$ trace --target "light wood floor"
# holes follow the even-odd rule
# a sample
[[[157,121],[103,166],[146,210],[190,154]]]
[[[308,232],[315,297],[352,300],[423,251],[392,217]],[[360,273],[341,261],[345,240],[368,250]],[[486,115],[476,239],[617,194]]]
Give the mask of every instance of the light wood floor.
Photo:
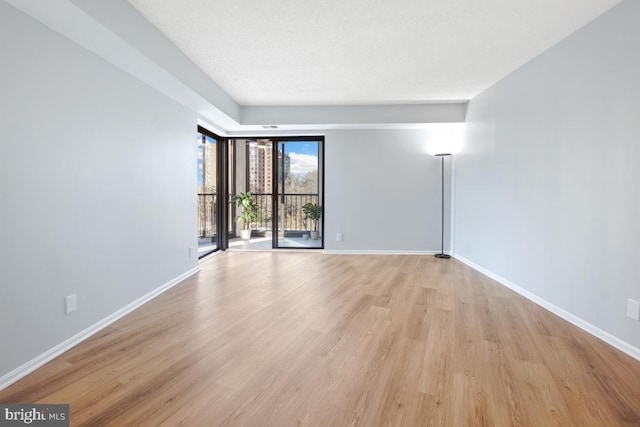
[[[202,271],[0,393],[0,402],[71,403],[71,425],[262,426],[421,426],[640,426],[640,363],[456,261],[423,256],[336,256],[307,253],[229,252],[213,256],[201,265]]]

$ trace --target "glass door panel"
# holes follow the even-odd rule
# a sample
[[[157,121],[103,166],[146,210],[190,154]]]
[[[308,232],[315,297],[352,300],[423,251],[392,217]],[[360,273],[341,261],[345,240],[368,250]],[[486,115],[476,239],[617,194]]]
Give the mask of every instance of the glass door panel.
[[[256,208],[257,218],[251,227],[251,236],[254,243],[268,248],[271,246],[273,209],[272,202],[272,197],[274,182],[272,150],[273,143],[265,138],[252,141],[247,141],[247,147],[248,153],[247,157],[248,163],[247,165],[248,169],[247,186],[252,195],[253,199],[256,204]]]
[[[217,198],[217,143],[216,139],[202,133],[198,133],[198,161],[197,163],[198,173],[198,255],[201,257],[217,249],[217,223],[218,219]]]
[[[321,169],[321,141],[297,140],[279,140],[274,154],[276,158],[275,167],[277,175],[276,183],[277,203],[277,233],[274,233],[274,248],[323,248],[322,230]]]

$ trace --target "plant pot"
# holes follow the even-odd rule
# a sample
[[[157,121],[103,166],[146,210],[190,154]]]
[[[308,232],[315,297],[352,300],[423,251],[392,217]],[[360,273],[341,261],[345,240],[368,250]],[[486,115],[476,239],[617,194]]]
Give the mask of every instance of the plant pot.
[[[316,240],[319,238],[319,232],[317,231],[311,231],[310,233],[311,239]]]
[[[309,234],[308,232],[304,232],[302,236],[303,240],[308,240],[309,238]]]
[[[251,230],[244,230],[244,229],[240,231],[240,236],[242,240],[244,240],[249,241],[251,236]]]

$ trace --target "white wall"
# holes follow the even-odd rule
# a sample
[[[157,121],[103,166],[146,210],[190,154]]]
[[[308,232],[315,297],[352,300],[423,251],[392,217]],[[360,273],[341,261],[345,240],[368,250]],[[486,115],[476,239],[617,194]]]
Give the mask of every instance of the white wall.
[[[195,115],[157,92],[6,4],[0,1],[0,46],[2,61],[0,68],[0,340],[0,377],[138,298],[196,267],[196,259],[189,258],[188,247],[196,245]],[[77,293],[78,311],[64,315],[64,296]]]
[[[75,6],[103,25],[140,53],[179,80],[178,84],[161,83],[156,81],[157,87],[192,110],[198,112],[200,117],[217,122],[220,126],[225,125],[232,126],[240,121],[241,107],[216,83],[212,80],[174,45],[155,27],[148,21],[126,0],[69,0]],[[173,91],[184,92],[177,87],[184,85],[192,90],[198,99],[194,99],[185,93],[177,94]],[[10,0],[14,2],[22,2],[31,0]],[[152,76],[146,75],[147,80],[149,84]],[[114,46],[110,45],[110,50],[114,50]]]
[[[440,160],[426,153],[426,144],[431,134],[430,130],[337,130],[327,132],[325,141],[325,248],[328,252],[341,251],[439,252],[441,245],[441,175]],[[446,158],[446,207],[445,218],[449,217],[450,158]],[[449,223],[445,221],[445,252],[449,247]],[[343,232],[343,242],[336,242],[336,235]]]
[[[246,125],[261,125],[267,123],[274,123],[280,125],[308,125],[319,124],[368,125],[381,123],[394,124],[453,123],[459,123],[464,121],[467,106],[467,102],[453,102],[451,103],[415,104],[403,105],[375,105],[343,106],[246,106],[242,107],[242,123]]]
[[[637,264],[640,257],[640,166],[640,109],[637,104],[640,97],[640,2],[627,0],[521,68],[471,101],[467,116],[465,151],[455,158],[455,234],[454,249],[457,254],[633,346],[640,347],[640,324],[625,316],[628,297],[640,299],[640,284]]]

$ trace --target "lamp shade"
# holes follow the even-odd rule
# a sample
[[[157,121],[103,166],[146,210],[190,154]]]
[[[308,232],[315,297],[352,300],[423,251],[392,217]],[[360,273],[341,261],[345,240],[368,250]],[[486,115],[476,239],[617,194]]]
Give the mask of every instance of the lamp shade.
[[[452,155],[461,151],[463,144],[463,125],[450,125],[445,128],[439,129],[433,132],[430,132],[427,143],[427,152],[432,155],[437,156]]]

